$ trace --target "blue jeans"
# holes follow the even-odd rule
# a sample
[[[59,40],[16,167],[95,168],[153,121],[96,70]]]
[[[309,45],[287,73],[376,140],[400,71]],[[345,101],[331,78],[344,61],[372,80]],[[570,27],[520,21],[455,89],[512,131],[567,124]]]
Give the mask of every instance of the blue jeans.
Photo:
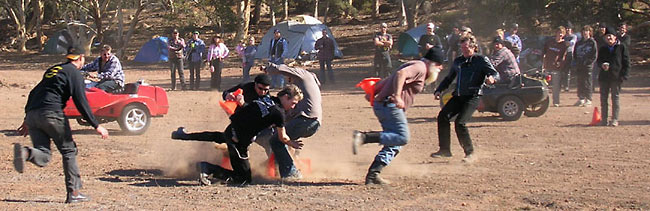
[[[410,136],[407,120],[403,109],[397,108],[395,104],[391,103],[386,104],[379,102],[375,102],[373,108],[375,115],[378,119],[381,125],[383,130],[380,134],[380,143],[383,147],[375,157],[375,161],[379,161],[387,165],[397,156],[402,146],[407,144]]]
[[[280,89],[284,87],[284,76],[280,74],[271,74],[271,80],[272,78],[271,84],[271,88],[280,88]],[[278,65],[284,64],[284,59],[282,58],[271,58],[270,61],[272,63]]]
[[[286,131],[291,140],[296,140],[300,138],[306,138],[311,136],[316,133],[320,126],[320,122],[314,118],[309,118],[301,116],[288,121],[285,125]],[[287,146],[279,140],[276,133],[274,133],[270,141],[272,150],[275,155],[276,162],[278,163],[280,174],[280,176],[284,178],[289,176],[297,171],[297,169],[291,157],[288,152]]]
[[[245,83],[250,81],[250,71],[254,64],[251,64],[245,63],[243,69],[242,79],[242,83]]]

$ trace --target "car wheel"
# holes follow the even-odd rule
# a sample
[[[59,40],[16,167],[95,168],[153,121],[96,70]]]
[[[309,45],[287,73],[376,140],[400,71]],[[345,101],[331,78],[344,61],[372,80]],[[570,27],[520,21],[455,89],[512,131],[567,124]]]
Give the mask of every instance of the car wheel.
[[[142,134],[149,128],[151,116],[147,108],[143,105],[139,104],[132,104],[125,106],[118,120],[120,127],[125,134],[136,135]]]
[[[526,106],[526,111],[525,109],[524,115],[528,117],[537,117],[541,116],[548,110],[550,103],[549,97],[546,98],[546,99],[539,103]]]
[[[504,97],[499,100],[498,107],[498,111],[500,115],[504,120],[509,121],[514,121],[518,120],[521,116],[523,112],[524,108],[524,105],[522,101],[517,97],[509,95]]]

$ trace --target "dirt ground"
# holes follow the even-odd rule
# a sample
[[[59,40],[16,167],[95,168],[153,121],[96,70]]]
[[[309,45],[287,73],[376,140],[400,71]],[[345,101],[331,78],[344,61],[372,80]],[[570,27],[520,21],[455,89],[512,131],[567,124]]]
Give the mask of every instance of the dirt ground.
[[[382,175],[394,183],[387,186],[364,186],[363,181],[366,170],[380,147],[376,145],[364,145],[359,155],[351,154],[351,135],[353,130],[379,130],[380,126],[360,89],[353,87],[360,80],[369,75],[370,56],[361,49],[354,49],[357,43],[367,46],[369,35],[349,35],[340,42],[349,56],[335,62],[337,85],[323,85],[324,120],[320,130],[312,137],[304,139],[305,145],[300,157],[311,160],[311,172],[304,172],[304,180],[286,183],[263,177],[265,156],[260,146],[251,145],[253,167],[256,172],[256,184],[243,188],[218,185],[198,186],[193,163],[204,160],[218,163],[220,154],[210,143],[184,142],[170,140],[170,132],[183,125],[190,131],[223,130],[229,122],[225,114],[217,105],[221,92],[204,89],[199,91],[168,91],[170,112],[162,118],[154,118],[151,126],[145,134],[138,136],[122,135],[116,122],[105,124],[111,133],[110,139],[101,140],[92,129],[71,122],[79,151],[78,159],[84,184],[83,191],[92,197],[92,202],[64,205],[65,193],[60,154],[55,151],[50,166],[39,168],[29,163],[24,174],[18,174],[12,167],[12,143],[31,145],[29,137],[14,136],[14,131],[20,124],[24,115],[23,109],[29,92],[39,80],[44,69],[59,60],[60,56],[26,55],[0,55],[0,159],[0,206],[4,210],[65,210],[69,209],[118,210],[144,209],[149,210],[298,210],[527,210],[550,209],[573,210],[650,210],[650,159],[650,108],[646,100],[650,100],[650,66],[639,64],[634,67],[631,79],[624,84],[621,100],[620,127],[589,127],[594,107],[571,107],[577,99],[575,89],[561,95],[562,107],[551,107],[545,115],[535,118],[524,117],[514,122],[502,121],[497,114],[477,112],[469,125],[478,158],[476,162],[469,164],[461,162],[463,152],[452,134],[452,159],[435,159],[428,156],[437,149],[436,115],[441,109],[430,93],[417,95],[415,104],[407,113],[411,135],[409,143]],[[125,62],[127,83],[143,78],[150,84],[169,88],[169,72],[165,65],[143,66]],[[225,71],[224,87],[229,87],[239,82],[241,73],[233,58]],[[334,28],[335,34],[343,36],[349,31],[356,30],[355,26]],[[593,100],[597,106],[600,98],[596,93]],[[202,78],[206,79],[210,76],[204,69]],[[306,69],[316,70],[315,66]]]

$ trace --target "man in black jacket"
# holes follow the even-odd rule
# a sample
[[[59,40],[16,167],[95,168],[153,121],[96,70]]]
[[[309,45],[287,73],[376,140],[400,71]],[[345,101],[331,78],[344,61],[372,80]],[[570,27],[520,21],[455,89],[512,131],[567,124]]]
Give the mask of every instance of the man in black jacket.
[[[437,119],[438,123],[439,151],[430,155],[435,158],[444,157],[451,157],[450,142],[450,120],[456,115],[455,126],[456,133],[460,143],[464,150],[465,154],[464,162],[473,162],[475,158],[471,139],[466,124],[471,118],[472,114],[476,111],[482,91],[483,84],[494,84],[499,76],[497,72],[487,57],[474,53],[478,48],[476,38],[471,35],[462,36],[459,42],[461,51],[463,55],[455,59],[448,74],[438,87],[434,94],[436,99],[440,98],[441,92],[448,88],[454,79],[456,79],[456,89],[453,93],[453,97],[447,102],[440,112]]]
[[[14,167],[19,173],[23,173],[25,161],[29,161],[40,167],[46,166],[51,158],[51,151],[50,146],[52,140],[62,155],[67,195],[66,204],[91,200],[79,191],[82,187],[79,169],[76,162],[77,148],[72,136],[68,118],[64,116],[63,110],[71,96],[77,109],[88,123],[96,129],[103,139],[108,138],[108,131],[98,123],[93,115],[86,98],[84,80],[79,71],[85,61],[83,53],[78,51],[74,48],[70,48],[66,57],[68,62],[50,67],[46,70],[40,83],[30,92],[25,109],[26,115],[23,123],[18,129],[19,134],[25,136],[30,135],[33,147],[23,147],[19,144],[14,143]]]
[[[598,80],[600,85],[600,89],[602,113],[601,125],[618,126],[618,120],[620,107],[619,102],[619,96],[622,82],[628,79],[630,68],[630,60],[628,50],[628,46],[621,44],[617,41],[616,32],[612,27],[607,27],[605,34],[606,45],[599,48],[597,60],[596,62],[598,67],[600,67],[600,71]],[[608,124],[608,97],[611,91],[612,99],[612,120]]]

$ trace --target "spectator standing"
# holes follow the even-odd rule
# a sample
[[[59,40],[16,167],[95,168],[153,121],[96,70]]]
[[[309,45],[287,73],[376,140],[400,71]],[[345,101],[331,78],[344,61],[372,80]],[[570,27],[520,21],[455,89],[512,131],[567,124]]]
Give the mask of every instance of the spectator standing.
[[[620,112],[619,96],[621,89],[621,84],[628,79],[630,68],[630,62],[628,46],[621,44],[617,41],[616,33],[613,28],[606,28],[605,36],[607,45],[599,48],[598,55],[596,63],[600,69],[599,79],[600,87],[600,96],[602,111],[602,116],[601,125],[618,126],[619,110]],[[608,123],[608,98],[611,91],[612,103],[612,120]]]
[[[22,124],[18,129],[18,134],[25,136],[29,135],[34,147],[23,147],[19,144],[14,143],[14,167],[17,172],[23,173],[26,160],[40,167],[46,166],[51,158],[51,144],[52,140],[62,156],[64,177],[67,193],[65,203],[72,203],[90,201],[89,197],[81,193],[82,183],[79,168],[76,161],[77,147],[73,139],[68,119],[63,113],[63,109],[71,97],[76,108],[83,117],[95,130],[104,139],[108,138],[108,132],[95,118],[86,98],[83,76],[79,73],[79,69],[84,63],[84,53],[74,48],[70,48],[66,57],[68,62],[50,67],[45,72],[42,79],[29,94],[25,110],[26,115]]]
[[[329,37],[327,33],[327,29],[322,29],[322,37],[316,41],[315,45],[315,49],[318,50],[318,54],[317,54],[319,62],[320,68],[320,78],[323,83],[325,83],[328,81],[332,84],[336,83],[334,75],[332,68],[332,61],[334,58],[335,50],[334,41]],[[326,74],[325,67],[327,67],[327,77]]]
[[[555,29],[555,35],[554,39],[547,41],[544,46],[543,55],[543,64],[542,69],[546,71],[551,73],[551,82],[553,98],[553,104],[555,107],[559,107],[560,103],[561,81],[563,80],[562,77],[561,72],[565,64],[564,60],[565,61],[567,46],[564,41],[564,37],[566,32],[565,27],[561,26]]]
[[[490,58],[494,67],[498,71],[500,78],[498,82],[505,84],[509,84],[514,76],[520,74],[520,70],[515,57],[509,49],[504,45],[505,41],[500,37],[497,36],[493,41],[494,50]]]
[[[286,58],[286,53],[288,49],[287,42],[285,38],[283,38],[281,33],[279,29],[274,29],[274,39],[272,39],[269,51],[269,61],[274,64],[279,65],[284,64],[284,58]],[[272,80],[271,88],[276,88],[278,89],[284,87],[284,76],[276,74],[271,74]]]
[[[199,31],[194,31],[192,34],[192,39],[189,40],[187,45],[185,49],[187,57],[187,61],[189,62],[190,78],[190,89],[194,90],[198,90],[200,87],[200,72],[205,50],[205,45],[204,41],[199,38]]]
[[[452,29],[452,33],[448,35],[447,42],[447,60],[449,63],[453,62],[454,58],[456,58],[458,53],[458,42],[461,35],[461,31],[460,31],[458,26],[454,25]]]
[[[598,26],[598,30],[599,31],[595,32],[594,38],[597,44],[598,49],[599,49],[603,46],[607,45],[606,43],[605,36],[606,28],[607,28],[605,23],[599,23]],[[593,67],[595,68],[592,71],[592,79],[593,83],[592,88],[592,92],[596,91],[595,90],[595,87],[598,86],[599,82],[598,78],[600,71],[601,70],[597,67]]]
[[[183,70],[183,62],[184,58],[183,49],[186,47],[184,39],[179,36],[179,32],[177,29],[173,29],[171,39],[169,40],[168,55],[171,72],[171,90],[176,90],[176,71],[178,71],[178,75],[180,80],[181,89],[184,90],[185,88],[185,80]]]
[[[506,33],[505,36],[505,40],[515,45],[521,52],[523,49],[523,47],[522,42],[520,38],[517,33],[518,33],[518,27],[519,27],[517,23],[513,23],[511,27],[510,28],[510,32]],[[519,56],[518,54],[514,56],[516,56],[517,62],[519,62]]]
[[[426,29],[426,33],[420,36],[418,43],[419,48],[420,52],[420,56],[422,57],[427,53],[430,48],[437,47],[441,49],[443,48],[442,43],[439,36],[435,34],[435,24],[431,23],[427,23]]]
[[[207,60],[210,65],[211,76],[210,87],[213,89],[221,90],[222,70],[224,65],[225,60],[229,54],[229,50],[219,35],[212,38],[212,43],[210,46],[207,53]],[[197,87],[198,90],[198,84]]]
[[[124,85],[125,76],[120,62],[118,58],[112,53],[112,47],[108,45],[103,45],[100,55],[101,56],[97,58],[90,63],[85,65],[81,68],[81,71],[90,72],[97,72],[97,77],[99,80],[94,86],[105,91],[110,92],[122,88]]]
[[[440,84],[434,93],[435,99],[438,100],[442,92],[449,87],[454,80],[456,80],[456,89],[452,92],[453,97],[447,102],[439,113],[437,119],[438,125],[439,151],[431,154],[432,158],[451,157],[452,155],[450,148],[450,120],[456,116],[455,125],[456,134],[465,154],[463,162],[473,162],[476,158],[469,131],[466,125],[479,105],[479,99],[482,94],[481,88],[486,84],[494,84],[499,76],[487,57],[474,53],[478,48],[475,37],[471,35],[466,35],[460,39],[462,56],[460,56],[454,60],[449,73]]]
[[[626,23],[624,22],[619,25],[617,38],[621,44],[623,44],[627,46],[628,51],[630,50],[631,42],[631,38],[629,34],[627,33],[628,29],[627,29],[628,27]]]
[[[414,103],[415,95],[421,92],[426,85],[436,81],[438,74],[443,67],[444,57],[441,48],[433,48],[430,49],[422,59],[410,61],[404,64],[397,69],[395,73],[377,83],[374,88],[376,94],[374,99],[373,110],[381,125],[383,131],[360,132],[355,130],[353,133],[353,154],[357,154],[359,145],[370,143],[377,143],[383,146],[374,159],[368,170],[365,180],[365,185],[378,184],[386,184],[390,183],[379,176],[383,168],[390,164],[393,159],[398,155],[402,147],[408,143],[410,136],[406,114],[406,110]],[[370,99],[370,96],[366,95],[366,99]]]
[[[579,99],[573,106],[592,106],[592,71],[597,55],[597,50],[598,50],[596,41],[592,37],[593,30],[591,26],[587,25],[582,28],[582,38],[576,45],[573,56],[576,69],[577,81],[577,95]]]
[[[566,32],[564,38],[565,43],[567,46],[565,61],[565,64],[563,68],[562,75],[562,83],[563,91],[568,92],[570,88],[571,73],[573,68],[573,55],[576,43],[577,43],[577,36],[573,32],[573,25],[569,21],[566,25]]]
[[[391,34],[387,34],[388,26],[385,22],[380,24],[379,32],[376,33],[374,39],[375,50],[374,61],[374,65],[375,75],[381,78],[385,78],[390,74],[390,70],[392,67],[392,63],[390,55],[390,51],[392,47],[393,43],[393,39]]]
[[[250,79],[250,72],[251,68],[255,65],[255,56],[257,52],[257,47],[255,44],[255,38],[251,36],[248,40],[248,45],[244,48],[243,53],[243,61],[244,59],[243,66],[243,78],[242,82],[248,82]]]

